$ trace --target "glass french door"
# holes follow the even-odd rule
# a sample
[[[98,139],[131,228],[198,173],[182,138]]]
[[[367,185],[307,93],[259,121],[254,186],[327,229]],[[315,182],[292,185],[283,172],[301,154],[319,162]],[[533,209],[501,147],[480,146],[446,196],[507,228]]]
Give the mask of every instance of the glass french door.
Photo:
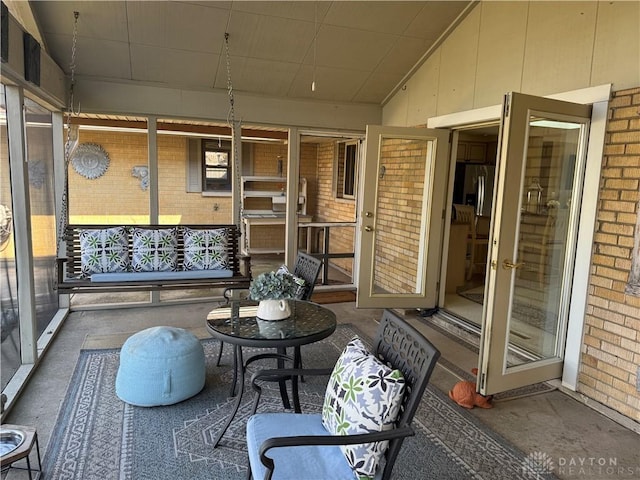
[[[360,197],[358,217],[360,243],[357,306],[361,308],[435,308],[441,259],[441,241],[443,228],[448,154],[449,130],[420,129],[368,126],[366,134],[366,158],[359,191],[363,192]]]
[[[479,363],[479,391],[486,395],[558,377],[562,374],[569,300],[575,257],[575,244],[591,106],[583,105],[514,93],[505,96],[499,149],[497,191],[493,214],[494,222],[490,253]]]

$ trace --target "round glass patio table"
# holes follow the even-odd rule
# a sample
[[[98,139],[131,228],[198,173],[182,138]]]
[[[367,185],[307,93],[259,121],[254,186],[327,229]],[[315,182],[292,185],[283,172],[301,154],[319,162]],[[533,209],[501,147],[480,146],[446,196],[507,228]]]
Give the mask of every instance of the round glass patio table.
[[[255,361],[267,358],[276,358],[278,368],[284,368],[285,360],[292,360],[294,368],[301,368],[300,346],[316,342],[328,337],[336,330],[336,314],[324,306],[311,302],[299,300],[288,300],[292,314],[288,318],[280,320],[262,320],[256,317],[258,302],[243,300],[230,300],[229,302],[214,309],[207,316],[206,327],[212,338],[234,345],[234,376],[231,394],[237,395],[234,408],[225,425],[214,442],[214,447],[218,444],[239,408],[244,387],[244,374],[248,365]],[[243,358],[242,347],[249,347],[269,349],[276,349],[276,353],[263,353],[251,356],[245,362]],[[298,414],[301,410],[299,402],[297,376],[291,377],[294,409]],[[290,408],[284,378],[279,382],[284,408]],[[294,348],[293,358],[287,355],[286,348]]]

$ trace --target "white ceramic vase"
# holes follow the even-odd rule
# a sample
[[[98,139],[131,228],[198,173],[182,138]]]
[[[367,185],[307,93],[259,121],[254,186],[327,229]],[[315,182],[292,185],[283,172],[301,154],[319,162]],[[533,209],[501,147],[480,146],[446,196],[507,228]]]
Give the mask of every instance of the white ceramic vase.
[[[267,300],[261,300],[259,303],[256,316],[260,319],[265,320],[271,320],[271,321],[289,318],[291,314],[289,303],[285,300],[279,300],[269,299]]]

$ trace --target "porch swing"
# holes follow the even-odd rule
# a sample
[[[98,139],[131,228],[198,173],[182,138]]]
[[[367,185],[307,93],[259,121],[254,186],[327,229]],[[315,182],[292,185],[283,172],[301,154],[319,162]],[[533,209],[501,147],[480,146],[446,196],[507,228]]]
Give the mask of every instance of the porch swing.
[[[126,292],[212,288],[248,288],[251,281],[250,256],[241,254],[240,243],[241,233],[238,214],[236,224],[178,225],[157,224],[143,225],[68,225],[68,174],[74,133],[77,141],[77,130],[73,129],[71,118],[75,113],[73,109],[78,12],[74,12],[75,19],[73,37],[70,90],[70,107],[67,117],[67,140],[65,146],[64,171],[64,186],[62,194],[60,221],[58,227],[57,289],[62,294]],[[234,122],[233,91],[229,73],[230,122]],[[234,142],[234,170],[238,176],[237,143]],[[228,57],[228,35],[225,35]]]

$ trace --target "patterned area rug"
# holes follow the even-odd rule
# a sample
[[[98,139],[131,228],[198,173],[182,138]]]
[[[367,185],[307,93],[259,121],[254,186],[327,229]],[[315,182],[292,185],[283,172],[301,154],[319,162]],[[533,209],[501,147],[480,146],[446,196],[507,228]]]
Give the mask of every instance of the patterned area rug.
[[[247,462],[244,432],[253,397],[252,391],[245,392],[241,408],[219,447],[212,449],[211,444],[232,406],[232,399],[228,397],[231,381],[232,350],[226,347],[221,368],[214,365],[218,344],[215,340],[203,340],[208,371],[205,388],[195,397],[171,406],[147,408],[129,406],[115,396],[115,379],[119,362],[119,350],[82,350],[43,462],[44,476],[49,480],[70,479],[97,480],[119,479],[152,480],[246,479]],[[457,405],[435,387],[429,385],[414,422],[416,435],[405,441],[394,469],[393,479],[474,479],[555,478],[533,459],[526,456]],[[334,334],[323,342],[303,347],[304,367],[327,367],[333,365],[344,345],[358,332],[351,325],[340,325]],[[304,412],[319,412],[323,400],[325,380],[307,376],[301,386],[301,404]],[[260,411],[281,411],[282,407],[277,388],[264,389]]]

